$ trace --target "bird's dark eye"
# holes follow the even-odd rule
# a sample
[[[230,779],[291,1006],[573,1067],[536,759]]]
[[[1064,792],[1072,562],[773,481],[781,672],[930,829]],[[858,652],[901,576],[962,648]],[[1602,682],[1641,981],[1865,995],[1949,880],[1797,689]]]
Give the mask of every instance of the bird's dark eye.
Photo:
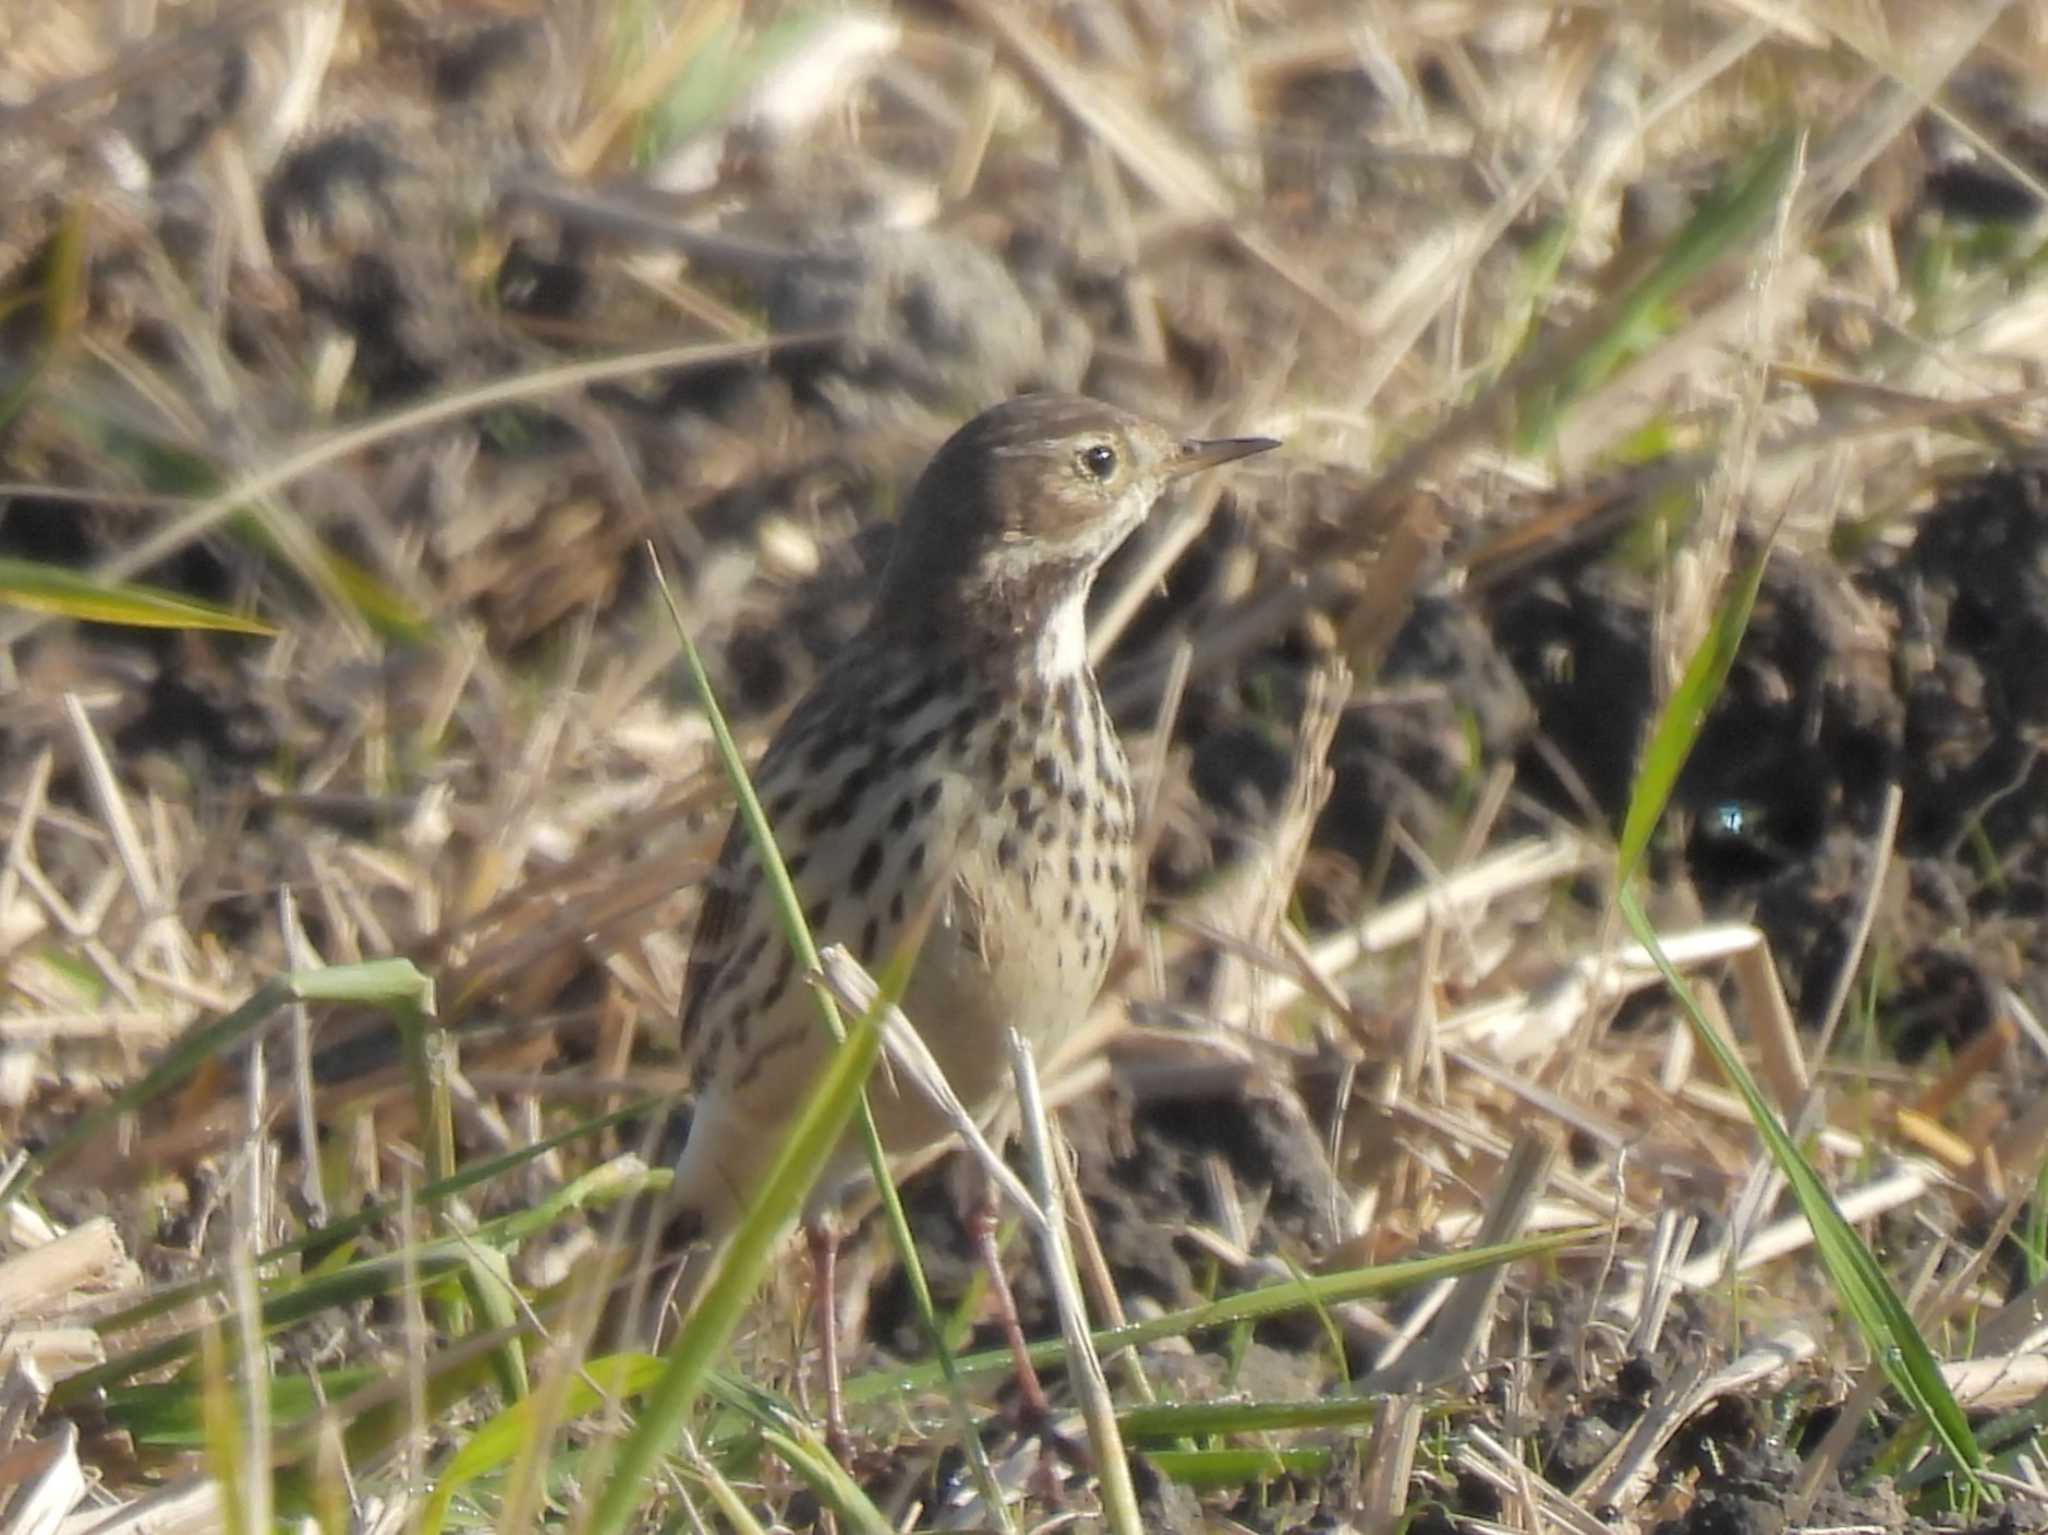
[[[1118,461],[1116,451],[1109,446],[1098,444],[1084,449],[1079,455],[1079,461],[1083,469],[1090,475],[1100,481],[1107,481],[1115,474]]]

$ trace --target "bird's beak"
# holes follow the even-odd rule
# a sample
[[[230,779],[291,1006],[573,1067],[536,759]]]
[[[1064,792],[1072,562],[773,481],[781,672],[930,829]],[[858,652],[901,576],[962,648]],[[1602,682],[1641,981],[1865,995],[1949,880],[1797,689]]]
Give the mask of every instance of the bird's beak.
[[[1244,437],[1201,440],[1185,440],[1167,468],[1167,478],[1176,479],[1203,470],[1270,450],[1281,445],[1278,440],[1264,437]]]

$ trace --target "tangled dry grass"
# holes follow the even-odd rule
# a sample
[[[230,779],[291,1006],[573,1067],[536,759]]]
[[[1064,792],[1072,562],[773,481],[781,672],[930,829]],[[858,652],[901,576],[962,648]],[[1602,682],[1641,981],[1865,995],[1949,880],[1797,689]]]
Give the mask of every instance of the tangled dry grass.
[[[1177,1317],[1111,1372],[1148,1526],[1589,1530],[2043,1528],[2043,1159],[2048,499],[2031,447],[2041,430],[2048,11],[2032,5],[1314,3],[558,4],[277,0],[108,8],[19,0],[0,14],[0,1124],[33,1188],[9,1203],[0,1420],[10,1529],[214,1528],[273,1509],[342,1526],[573,1523],[644,1380],[567,1320],[610,1231],[603,1199],[644,1186],[678,1081],[664,1064],[691,913],[729,801],[643,554],[656,545],[743,742],[756,742],[858,621],[905,476],[965,413],[1023,388],[1081,388],[1194,428],[1285,437],[1287,452],[1166,508],[1103,581],[1092,642],[1145,786],[1151,900],[1087,1047],[1053,1073],[1079,1159],[1082,1265],[1099,1325]],[[1986,1453],[1978,1484],[1902,1410],[1740,1100],[1615,916],[1617,831],[1656,773],[1651,726],[1762,554],[1761,591],[1644,869],[1659,931],[1902,1295]],[[646,1491],[647,1519],[860,1523],[863,1505],[762,1446],[806,1388],[798,1280],[778,1275],[743,1329],[730,1383]],[[850,1258],[867,1497],[896,1528],[1012,1519],[962,1477],[942,1399],[895,1358],[923,1353],[893,1256],[877,1235]],[[1223,1328],[1199,1301],[1547,1232],[1582,1233],[1545,1259]],[[260,988],[274,977],[403,957],[434,982],[434,1028]],[[557,1429],[435,1503],[524,1386],[477,1361],[519,1332]],[[971,1301],[943,1169],[908,1186],[913,1226],[943,1299]],[[489,1254],[510,1309],[452,1301],[438,1239]],[[168,629],[76,621],[138,616],[131,581],[199,602]],[[1025,1523],[1046,1492],[1032,1456],[989,1434]],[[138,1078],[146,1099],[57,1160],[41,1154]],[[228,1049],[178,1049],[254,995],[266,1005]],[[1043,1287],[1019,1274],[1036,1329],[1055,1332]],[[1067,1512],[1095,1517],[1096,1480],[1073,1476]]]

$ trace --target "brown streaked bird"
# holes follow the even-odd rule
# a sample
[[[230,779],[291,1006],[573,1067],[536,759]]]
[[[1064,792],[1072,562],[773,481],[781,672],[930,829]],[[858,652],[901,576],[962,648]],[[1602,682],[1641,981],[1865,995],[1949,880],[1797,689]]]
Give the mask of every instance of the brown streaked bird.
[[[974,417],[940,448],[910,494],[870,620],[789,714],[754,773],[754,783],[819,946],[837,942],[877,969],[927,905],[934,912],[902,1004],[961,1100],[986,1119],[1005,1101],[1007,1029],[1015,1028],[1041,1056],[1082,1021],[1108,969],[1132,872],[1133,801],[1126,760],[1088,663],[1083,609],[1096,574],[1174,479],[1277,446],[1267,438],[1185,440],[1148,420],[1089,398],[1052,394],[1018,397]],[[674,1235],[720,1236],[744,1208],[831,1049],[744,827],[734,820],[700,914],[682,996],[681,1033],[699,1101],[671,1194]],[[908,1082],[893,1087],[879,1072],[868,1087],[875,1122],[892,1157],[942,1139],[948,1127]],[[829,1166],[811,1207],[820,1209],[867,1169],[858,1137],[849,1137]],[[828,1408],[837,1361],[826,1329]],[[830,1245],[821,1248],[821,1283],[829,1289]]]

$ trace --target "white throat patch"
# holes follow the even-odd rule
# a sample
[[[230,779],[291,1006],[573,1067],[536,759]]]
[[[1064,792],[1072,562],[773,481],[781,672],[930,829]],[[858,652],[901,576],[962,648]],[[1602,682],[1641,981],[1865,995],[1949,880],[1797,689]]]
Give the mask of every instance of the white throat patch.
[[[1036,661],[1038,674],[1049,679],[1062,679],[1081,673],[1087,666],[1086,606],[1087,592],[1085,585],[1077,585],[1073,591],[1063,597],[1038,638]]]

